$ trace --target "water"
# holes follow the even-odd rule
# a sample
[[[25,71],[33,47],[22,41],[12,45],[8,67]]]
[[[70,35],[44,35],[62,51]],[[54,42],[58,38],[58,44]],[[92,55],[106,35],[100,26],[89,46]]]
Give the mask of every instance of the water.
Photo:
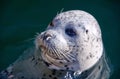
[[[92,14],[98,21],[101,27],[102,32],[103,36],[103,40],[106,52],[109,57],[111,61],[112,65],[114,71],[110,79],[119,79],[120,68],[119,57],[120,55],[119,50],[120,44],[119,39],[120,41],[119,31],[119,27],[120,25],[119,20],[119,16],[118,14],[120,13],[119,8],[120,7],[119,2],[111,0],[107,1],[109,0],[103,1],[105,0],[97,1],[78,1],[72,0],[68,2],[67,0],[65,1],[66,0],[54,1],[56,0],[49,1],[43,0],[45,1],[35,0],[11,0],[0,1],[1,8],[0,11],[0,72],[3,68],[4,69],[10,64],[16,60],[22,53],[22,52],[30,46],[35,37],[36,33],[45,30],[45,29],[52,19],[57,13],[59,11],[63,8],[64,8],[64,11],[74,9],[78,9],[86,11]]]

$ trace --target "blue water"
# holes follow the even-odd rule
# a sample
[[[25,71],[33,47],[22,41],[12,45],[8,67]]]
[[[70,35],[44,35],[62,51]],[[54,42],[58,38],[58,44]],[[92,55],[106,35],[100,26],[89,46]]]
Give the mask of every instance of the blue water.
[[[114,71],[110,79],[120,79],[120,63],[119,61],[120,55],[119,51],[120,47],[120,37],[119,33],[120,25],[119,21],[120,15],[119,17],[120,12],[119,7],[120,9],[120,3],[114,0],[106,0],[97,1],[99,0],[90,1],[82,0],[84,1],[72,0],[71,1],[65,0],[56,1],[54,0],[50,1],[44,0],[45,1],[39,0],[5,0],[0,2],[0,47],[0,71],[4,69],[10,64],[16,60],[23,52],[26,49],[30,46],[32,41],[34,40],[36,33],[45,30],[45,29],[49,23],[57,13],[59,11],[60,11],[63,7],[65,12],[67,10],[78,9],[83,10],[88,12],[92,14],[98,21],[101,27],[103,38],[103,40],[106,52],[111,61],[112,65]]]

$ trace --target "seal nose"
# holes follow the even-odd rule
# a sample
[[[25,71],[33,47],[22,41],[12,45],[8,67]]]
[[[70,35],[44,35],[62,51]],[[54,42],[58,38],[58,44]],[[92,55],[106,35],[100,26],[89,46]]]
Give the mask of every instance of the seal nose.
[[[50,33],[46,32],[45,32],[43,36],[43,40],[49,40],[52,36]]]

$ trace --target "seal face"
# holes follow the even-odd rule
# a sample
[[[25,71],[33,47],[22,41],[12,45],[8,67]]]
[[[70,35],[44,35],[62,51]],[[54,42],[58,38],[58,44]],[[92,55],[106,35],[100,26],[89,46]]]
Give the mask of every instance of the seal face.
[[[101,57],[103,52],[103,48],[101,35],[101,31],[99,27],[99,25],[93,16],[83,11],[77,10],[72,10],[74,11],[69,11],[58,14],[48,26],[46,30],[36,37],[36,48],[41,48],[42,52],[42,57],[45,62],[49,63],[49,68],[53,69],[62,70],[69,70],[76,71],[78,70],[82,72],[92,67]]]

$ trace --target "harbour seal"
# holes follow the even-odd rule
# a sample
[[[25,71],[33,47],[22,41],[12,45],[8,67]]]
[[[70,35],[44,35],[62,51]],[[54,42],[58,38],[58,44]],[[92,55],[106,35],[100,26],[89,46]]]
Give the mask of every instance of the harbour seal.
[[[78,10],[73,10],[69,11],[63,12],[57,15],[56,16],[48,26],[46,30],[40,34],[38,34],[35,40],[35,47],[32,48],[25,51],[25,53],[14,63],[9,66],[6,70],[2,71],[0,75],[0,79],[108,79],[110,75],[110,69],[108,64],[107,61],[103,47],[102,37],[100,28],[98,23],[94,17],[90,14],[84,11]]]

